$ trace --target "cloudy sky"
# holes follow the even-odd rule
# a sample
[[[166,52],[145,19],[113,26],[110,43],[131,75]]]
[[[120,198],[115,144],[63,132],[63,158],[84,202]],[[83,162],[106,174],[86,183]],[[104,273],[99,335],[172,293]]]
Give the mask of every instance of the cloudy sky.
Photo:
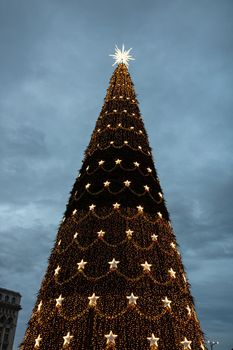
[[[0,286],[22,293],[22,310],[19,317],[14,350],[22,339],[36,296],[68,197],[82,160],[84,152],[101,108],[110,77],[113,71],[112,60],[108,55],[114,51],[114,45],[125,43],[126,47],[133,47],[133,53],[136,59],[130,66],[130,71],[137,93],[161,183],[191,285],[199,318],[204,332],[208,338],[221,341],[218,350],[231,350],[233,346],[233,236],[232,232],[233,184],[233,158],[232,116],[233,108],[233,0],[118,0],[82,0],[0,0],[0,211]]]

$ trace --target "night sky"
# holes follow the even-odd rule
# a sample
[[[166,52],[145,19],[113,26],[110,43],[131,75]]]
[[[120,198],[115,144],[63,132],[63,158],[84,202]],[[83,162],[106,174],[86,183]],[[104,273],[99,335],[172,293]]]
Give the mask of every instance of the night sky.
[[[74,182],[82,163],[83,155],[100,112],[113,68],[113,61],[109,54],[113,53],[115,45],[131,47],[135,60],[131,62],[129,70],[134,83],[158,174],[191,287],[202,328],[207,338],[220,341],[215,350],[231,350],[233,346],[233,236],[232,232],[233,184],[233,139],[232,135],[233,121],[233,0],[118,0],[82,0],[0,0],[0,222],[0,286],[22,293],[22,309],[19,316],[14,350],[22,339],[47,265],[47,261]]]

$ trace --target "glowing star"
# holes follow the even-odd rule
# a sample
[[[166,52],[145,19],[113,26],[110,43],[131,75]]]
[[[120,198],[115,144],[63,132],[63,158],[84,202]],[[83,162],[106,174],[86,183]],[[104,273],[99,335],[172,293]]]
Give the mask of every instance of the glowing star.
[[[134,167],[139,167],[140,164],[137,162],[132,163],[136,166]]]
[[[152,337],[147,337],[147,340],[150,341],[150,347],[156,347],[157,349],[158,345],[159,338],[156,338],[153,332],[151,336]]]
[[[77,211],[77,209],[74,209],[72,213],[74,214],[72,215],[75,215]]]
[[[82,259],[81,262],[77,263],[78,267],[78,270],[83,270],[84,269],[86,264],[88,263],[86,262]]]
[[[152,236],[151,234],[152,241],[157,241],[158,235],[153,234]]]
[[[139,144],[138,149],[140,149],[141,151],[142,148]]]
[[[129,229],[127,231],[126,229],[127,238],[130,239],[132,238],[132,234],[134,231]]]
[[[40,333],[37,338],[35,340],[35,347],[38,348],[39,348],[40,344],[40,343],[42,339],[40,335]]]
[[[188,315],[191,316],[191,307],[190,309],[189,305],[187,305],[186,308],[188,312]]]
[[[185,336],[184,341],[179,342],[183,345],[183,348],[184,350],[189,349],[191,349],[191,345],[192,341],[188,341],[186,337]]]
[[[150,174],[152,171],[152,169],[148,167],[147,170]]]
[[[128,141],[126,140],[125,139],[124,144],[128,144]]]
[[[98,238],[103,238],[105,234],[105,231],[101,230],[97,232],[98,236]]]
[[[96,296],[94,292],[91,297],[88,297],[89,301],[89,305],[92,306],[96,306],[97,302],[97,301],[99,298],[99,296]]]
[[[165,299],[162,299],[163,303],[164,303],[164,307],[169,308],[170,310],[171,306],[170,303],[171,305],[171,300],[168,299],[166,295]]]
[[[127,180],[125,181],[124,182],[125,186],[128,187],[130,186],[131,181]]]
[[[138,212],[143,212],[143,208],[144,209],[140,204],[138,207],[137,205]]]
[[[158,192],[158,195],[161,197],[159,198],[163,198],[163,196],[161,192]]]
[[[60,270],[61,269],[59,265],[58,265],[56,269],[55,270],[54,275],[58,275]]]
[[[173,249],[176,249],[176,246],[174,242],[173,242],[171,243],[170,244]]]
[[[115,53],[113,54],[108,55],[113,57],[115,61],[113,65],[113,66],[117,64],[124,63],[128,68],[129,60],[134,60],[134,59],[130,54],[130,50],[131,52],[132,48],[126,51],[123,43],[121,51],[117,46],[116,44],[115,49]]]
[[[56,307],[61,307],[62,305],[62,301],[65,299],[61,297],[63,296],[61,295],[60,294],[59,298],[56,299]]]
[[[87,189],[89,188],[91,184],[89,183],[88,182],[85,186],[86,190]]]
[[[129,301],[129,305],[136,305],[138,297],[136,295],[135,297],[133,293],[131,293],[131,295],[126,297]]]
[[[93,209],[97,206],[93,204],[92,204],[89,206],[89,210],[95,210]]]
[[[114,144],[114,141],[110,141],[110,144]]]
[[[115,164],[119,164],[123,161],[121,159],[117,159],[116,161],[115,159]]]
[[[145,185],[144,188],[146,192],[147,190],[147,193],[150,189],[149,186]]]
[[[110,183],[108,180],[103,183],[104,185],[104,187],[109,187]]]
[[[151,271],[150,266],[151,268],[152,264],[148,264],[146,260],[145,263],[140,265],[143,267],[143,271],[146,272],[150,272]]]
[[[116,202],[116,203],[113,204],[114,209],[119,209],[120,205],[120,204]]]
[[[40,311],[42,306],[42,301],[40,301],[39,305],[38,303],[37,311]]]
[[[104,160],[100,160],[98,163],[99,165],[103,165],[105,161]]]
[[[76,232],[73,237],[75,240],[77,238],[78,234],[78,232]]]
[[[185,274],[183,274],[183,278],[185,283],[187,282],[187,280],[185,276]]]
[[[58,245],[59,247],[61,243],[61,240],[59,240]]]
[[[114,257],[113,260],[111,262],[107,262],[110,264],[110,269],[112,270],[117,269],[117,264],[118,266],[119,261],[116,261]]]
[[[64,342],[63,343],[63,347],[65,345],[69,345],[71,340],[72,340],[73,336],[69,334],[71,333],[69,331],[66,336],[63,336]]]
[[[172,278],[176,278],[176,273],[171,267],[168,271],[170,275]]]
[[[162,214],[159,212],[157,212],[157,215],[161,218],[162,218]]]
[[[202,342],[200,344],[202,350],[205,350],[205,348]]]

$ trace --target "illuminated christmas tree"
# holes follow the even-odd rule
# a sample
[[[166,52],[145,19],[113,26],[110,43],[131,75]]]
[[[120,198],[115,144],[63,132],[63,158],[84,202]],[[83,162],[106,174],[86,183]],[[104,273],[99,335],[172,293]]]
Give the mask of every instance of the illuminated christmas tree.
[[[129,51],[125,51],[123,46],[122,50],[117,49],[114,56],[117,66],[111,78],[103,106],[85,154],[82,167],[73,187],[48,265],[26,333],[20,349],[58,350],[62,349],[79,350],[101,350],[105,349],[128,350],[167,350],[206,349],[203,336],[195,310],[187,279],[169,217],[160,183],[155,169],[148,138],[140,112],[137,99],[128,69],[128,61],[132,58]]]

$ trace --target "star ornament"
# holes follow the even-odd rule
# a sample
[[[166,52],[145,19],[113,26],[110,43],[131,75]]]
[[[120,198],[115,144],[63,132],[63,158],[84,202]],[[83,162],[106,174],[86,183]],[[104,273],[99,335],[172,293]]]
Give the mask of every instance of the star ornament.
[[[101,230],[97,232],[98,236],[98,238],[103,238],[105,234],[105,231]]]
[[[63,343],[63,347],[65,345],[69,345],[71,340],[72,340],[73,336],[69,334],[71,333],[69,331],[66,336],[63,336],[64,342]]]
[[[89,305],[92,306],[96,306],[97,302],[97,301],[99,298],[99,296],[96,296],[94,292],[91,297],[88,297],[89,301]]]
[[[192,341],[187,340],[186,336],[182,342],[181,340],[181,343],[183,347],[184,350],[191,349],[191,345]]]
[[[129,305],[136,305],[137,304],[137,300],[138,298],[136,295],[135,297],[133,293],[131,293],[131,295],[126,297],[129,301]]]
[[[156,338],[153,332],[151,336],[152,337],[147,337],[147,339],[150,343],[150,347],[158,347],[158,344],[159,338]]]
[[[129,50],[125,50],[124,45],[123,43],[121,51],[117,46],[116,44],[115,49],[115,53],[113,54],[108,55],[113,57],[115,61],[113,65],[113,66],[117,64],[123,63],[124,64],[128,67],[129,63],[127,63],[131,60],[136,60],[131,56],[130,52],[132,49],[131,47]]]
[[[88,262],[86,262],[82,259],[78,264],[77,262],[78,268],[78,270],[83,270],[85,266],[87,263]]]
[[[104,336],[107,338],[107,344],[115,344],[115,339],[119,336],[112,333],[114,332],[110,331],[110,333]]]
[[[65,299],[61,296],[63,295],[60,295],[59,298],[56,299],[56,307],[61,307],[62,305],[62,301]]]
[[[164,308],[165,307],[170,309],[171,307],[170,303],[171,305],[171,300],[168,299],[167,296],[163,299],[162,300],[164,304]]]
[[[151,269],[152,264],[148,264],[148,263],[146,260],[145,263],[140,265],[143,267],[143,271],[146,272],[150,272],[151,271],[150,267]]]
[[[114,257],[113,260],[111,262],[107,262],[110,264],[110,269],[113,270],[117,269],[117,266],[119,262],[120,261],[116,261]]]
[[[42,301],[40,301],[39,305],[38,303],[37,311],[40,311],[42,306]]]
[[[37,338],[35,340],[35,347],[38,348],[39,348],[40,344],[40,343],[42,339],[40,335],[40,333]]]
[[[54,272],[54,275],[58,275],[60,270],[61,269],[59,265],[58,265]]]

